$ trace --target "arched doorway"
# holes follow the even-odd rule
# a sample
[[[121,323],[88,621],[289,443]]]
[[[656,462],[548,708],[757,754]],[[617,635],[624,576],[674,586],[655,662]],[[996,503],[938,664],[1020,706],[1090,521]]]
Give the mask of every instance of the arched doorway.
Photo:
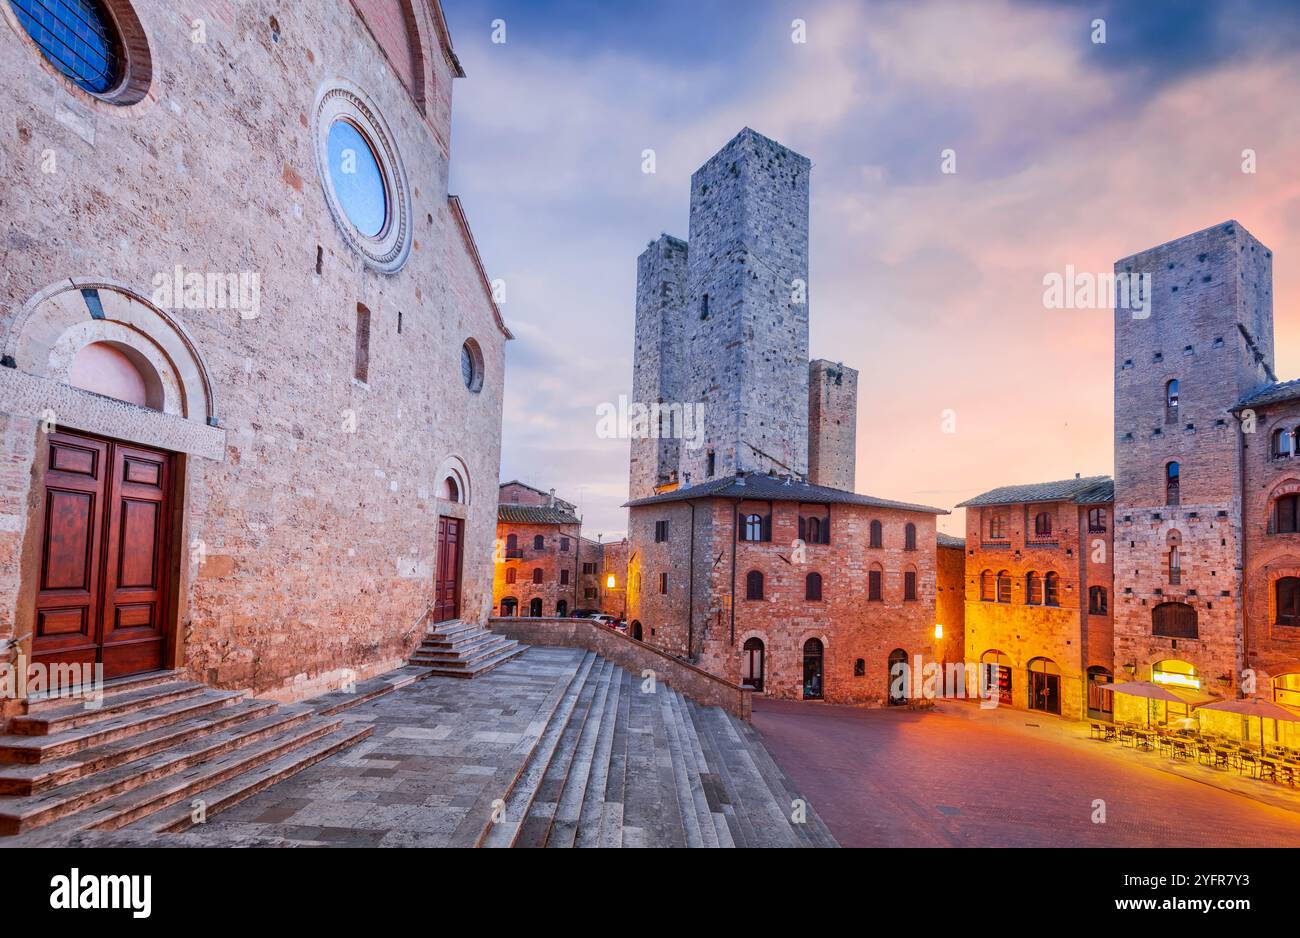
[[[513,617],[517,615],[518,602],[516,598],[512,597],[502,598],[500,605],[500,615],[503,617]]]
[[[888,658],[888,680],[887,701],[889,705],[894,706],[905,704],[910,692],[910,676],[907,672],[908,653],[900,648],[891,652]]]
[[[556,616],[562,618],[567,616],[568,611],[567,600],[558,600],[556,607]]]
[[[994,648],[985,652],[981,657],[981,665],[985,683],[981,691],[988,687],[996,688],[999,704],[1012,705],[1012,674],[1010,658]]]
[[[1103,689],[1113,682],[1113,675],[1106,668],[1099,666],[1090,666],[1087,671],[1087,705],[1088,715],[1090,719],[1113,720],[1113,694]]]
[[[529,610],[529,616],[535,618],[543,616],[543,606],[541,598],[535,598],[530,601]]]
[[[823,674],[823,646],[821,640],[814,638],[810,638],[803,645],[803,699],[812,700],[822,700],[824,695]]]
[[[1273,679],[1274,699],[1277,703],[1295,707],[1300,705],[1300,673],[1287,673],[1278,675]]]
[[[757,692],[762,692],[764,685],[765,663],[765,652],[764,643],[758,637],[751,637],[744,642],[742,652],[741,685],[751,687]]]
[[[642,626],[639,620],[634,620],[631,625],[631,637],[638,641],[643,641]]]
[[[1152,681],[1157,684],[1198,690],[1201,686],[1201,681],[1198,673],[1191,663],[1175,659],[1167,659],[1155,663],[1152,667]],[[1165,605],[1178,605],[1170,603]]]
[[[1029,685],[1028,704],[1029,708],[1059,715],[1061,711],[1060,688],[1060,669],[1052,659],[1039,657],[1031,660],[1028,667]]]

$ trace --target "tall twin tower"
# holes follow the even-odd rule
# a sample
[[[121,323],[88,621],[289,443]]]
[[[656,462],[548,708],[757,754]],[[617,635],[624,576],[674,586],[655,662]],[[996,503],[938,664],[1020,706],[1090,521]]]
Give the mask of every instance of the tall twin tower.
[[[650,244],[638,259],[633,398],[644,405],[703,405],[703,432],[634,438],[631,443],[630,498],[645,498],[667,488],[692,486],[744,472],[771,473],[847,490],[853,490],[857,371],[825,361],[809,362],[808,273],[809,159],[746,127],[692,175],[688,243],[665,234]]]

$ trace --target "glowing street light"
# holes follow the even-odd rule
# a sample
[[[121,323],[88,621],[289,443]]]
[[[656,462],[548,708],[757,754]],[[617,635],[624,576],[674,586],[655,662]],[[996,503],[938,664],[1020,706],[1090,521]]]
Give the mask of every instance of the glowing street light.
[[[607,579],[607,588],[614,589],[616,585],[616,579],[614,574],[610,574]]]
[[[943,639],[943,628],[942,624],[936,623],[934,630],[934,639]]]

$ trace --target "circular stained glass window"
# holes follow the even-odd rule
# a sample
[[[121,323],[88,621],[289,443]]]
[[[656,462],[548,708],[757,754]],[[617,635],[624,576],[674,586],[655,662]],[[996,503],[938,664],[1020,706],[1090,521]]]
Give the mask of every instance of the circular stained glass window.
[[[481,391],[483,383],[483,363],[481,350],[473,339],[468,339],[462,347],[461,364],[462,378],[465,386],[474,393]]]
[[[331,124],[328,134],[328,154],[330,179],[339,203],[347,217],[361,234],[370,238],[377,238],[384,229],[388,213],[387,196],[383,173],[370,142],[351,121],[340,119]]]
[[[19,22],[39,47],[48,61],[80,87],[93,94],[102,95],[114,89],[121,79],[122,69],[121,43],[110,16],[98,0],[11,0],[11,4]]]

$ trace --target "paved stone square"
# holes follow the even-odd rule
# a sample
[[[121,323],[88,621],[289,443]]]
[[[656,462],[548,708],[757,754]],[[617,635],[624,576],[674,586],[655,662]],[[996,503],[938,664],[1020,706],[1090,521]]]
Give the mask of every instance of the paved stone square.
[[[1267,783],[1244,779],[1193,766],[1167,771],[1161,756],[1089,740],[1086,725],[1021,711],[981,711],[972,704],[945,703],[931,712],[869,709],[758,699],[754,705],[754,724],[777,761],[812,802],[836,839],[845,847],[948,846],[1087,846],[1112,847],[1221,846],[1300,846],[1300,799]],[[1278,804],[1268,804],[1217,786],[1258,791]],[[1106,823],[1093,823],[1094,799],[1105,800]],[[1280,806],[1293,801],[1295,811]]]

